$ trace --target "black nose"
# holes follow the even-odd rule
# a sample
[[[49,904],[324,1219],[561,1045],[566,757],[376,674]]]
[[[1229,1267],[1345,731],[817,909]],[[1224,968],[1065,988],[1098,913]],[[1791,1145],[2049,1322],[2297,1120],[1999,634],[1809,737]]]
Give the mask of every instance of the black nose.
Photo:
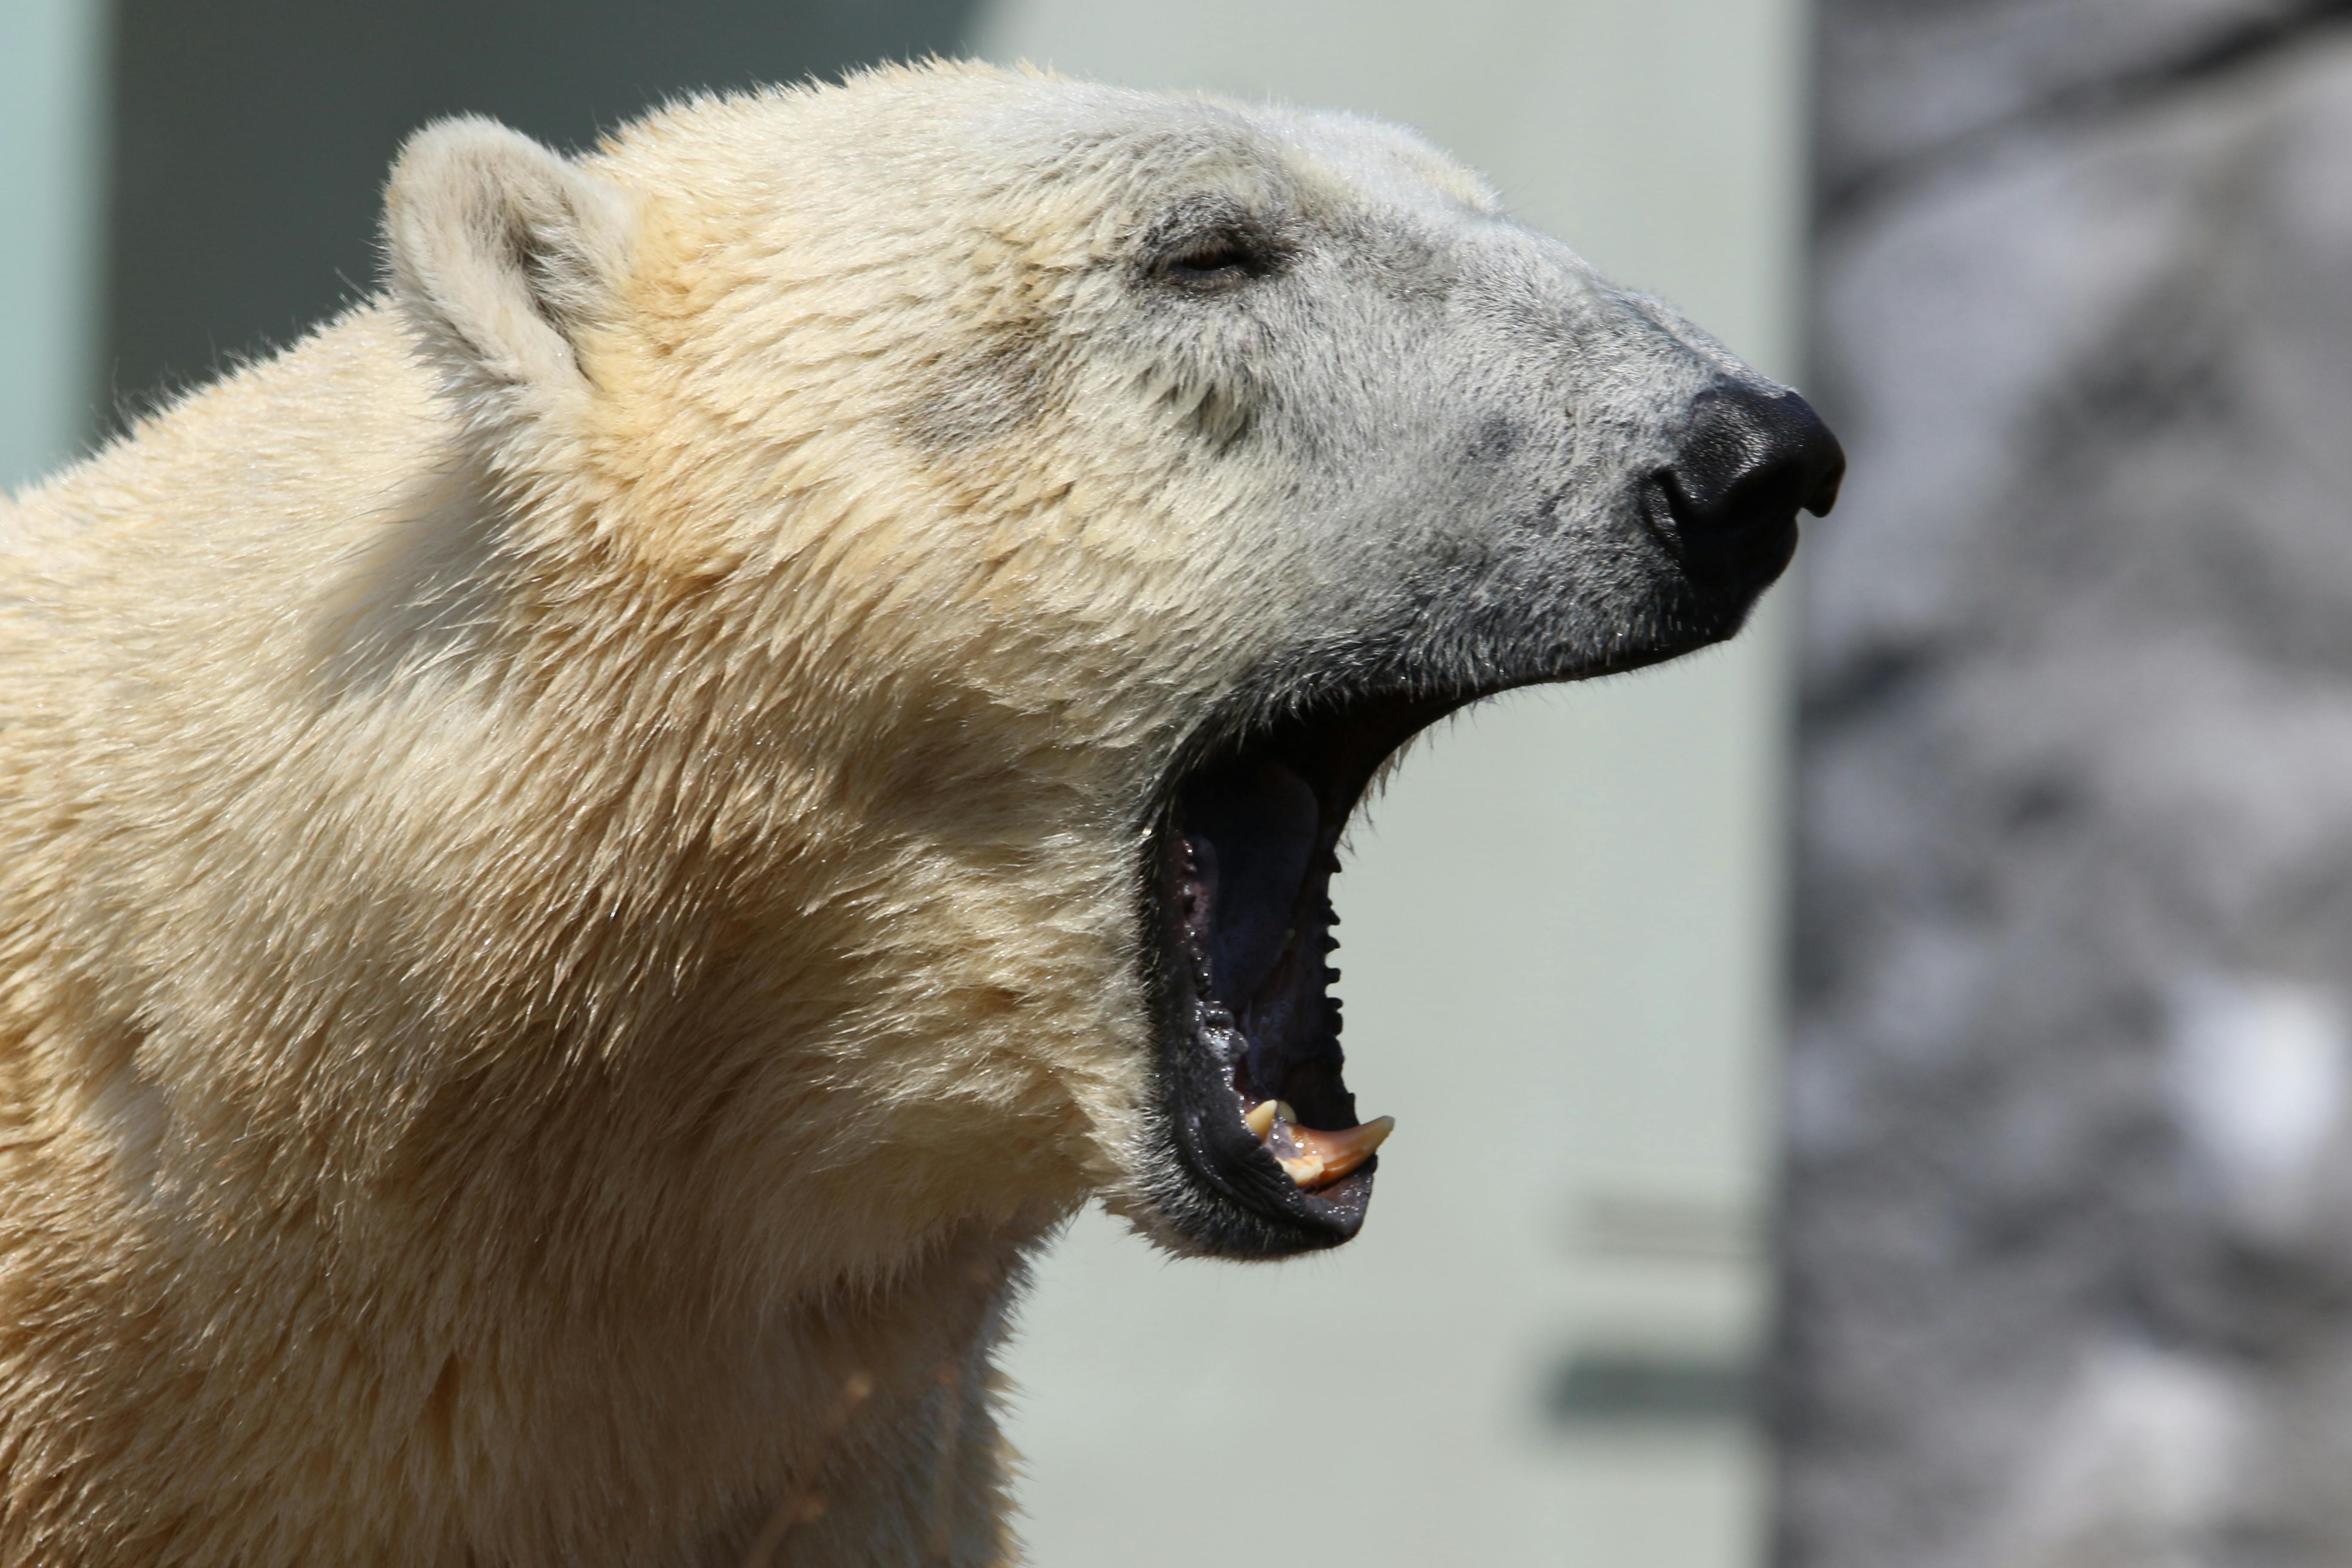
[[[1653,476],[1644,506],[1652,526],[1693,577],[1711,579],[1777,574],[1794,550],[1798,510],[1825,516],[1834,503],[1846,464],[1841,444],[1805,401],[1791,392],[1769,395],[1739,386],[1721,386],[1703,392],[1695,399],[1673,462]]]

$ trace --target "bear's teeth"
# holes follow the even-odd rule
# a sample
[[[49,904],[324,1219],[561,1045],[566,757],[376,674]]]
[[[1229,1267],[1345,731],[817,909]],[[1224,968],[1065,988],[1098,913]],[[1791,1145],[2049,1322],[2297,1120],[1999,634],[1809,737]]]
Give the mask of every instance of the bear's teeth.
[[[1289,1136],[1303,1152],[1295,1157],[1281,1159],[1279,1163],[1297,1186],[1308,1190],[1338,1180],[1360,1167],[1386,1140],[1394,1128],[1394,1118],[1386,1116],[1339,1132],[1297,1127],[1289,1128]]]
[[[1262,1143],[1267,1141],[1277,1121],[1295,1124],[1297,1113],[1286,1102],[1276,1099],[1256,1102],[1244,1115],[1244,1125]]]

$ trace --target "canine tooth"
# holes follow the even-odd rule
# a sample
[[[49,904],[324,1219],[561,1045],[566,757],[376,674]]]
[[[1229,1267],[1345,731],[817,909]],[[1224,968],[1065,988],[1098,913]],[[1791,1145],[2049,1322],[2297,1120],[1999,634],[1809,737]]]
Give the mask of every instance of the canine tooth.
[[[1257,1102],[1245,1112],[1244,1119],[1245,1126],[1262,1143],[1271,1131],[1279,1110],[1278,1102],[1269,1100]]]
[[[1339,1132],[1299,1127],[1292,1129],[1292,1136],[1304,1152],[1297,1157],[1281,1162],[1286,1172],[1302,1188],[1339,1180],[1361,1165],[1388,1139],[1395,1125],[1393,1117],[1385,1116]]]

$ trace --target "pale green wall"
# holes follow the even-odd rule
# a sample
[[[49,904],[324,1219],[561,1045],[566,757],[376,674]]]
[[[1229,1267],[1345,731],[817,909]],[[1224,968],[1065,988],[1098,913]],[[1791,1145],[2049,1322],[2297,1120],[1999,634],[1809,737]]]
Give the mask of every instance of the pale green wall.
[[[100,78],[105,6],[97,0],[0,0],[0,213],[6,219],[0,251],[0,487],[18,487],[71,453],[91,424],[91,368],[99,286],[102,114]]]
[[[1365,1236],[1339,1254],[1271,1268],[1165,1261],[1097,1216],[1085,1221],[1046,1265],[1013,1357],[1033,1542],[1043,1568],[1199,1563],[1225,1555],[1416,1566],[1473,1562],[1734,1568],[1759,1553],[1760,1455],[1738,1422],[1561,1426],[1543,1415],[1547,1384],[1577,1352],[1643,1351],[1697,1366],[1738,1363],[1757,1332],[1763,1274],[1753,1243],[1769,1157],[1766,1085],[1777,1042],[1785,676],[1775,608],[1757,635],[1675,668],[1486,708],[1418,751],[1376,810],[1339,886],[1351,1080],[1367,1112],[1399,1116]],[[1801,200],[1802,16],[1797,0],[986,0],[975,49],[1140,86],[1201,87],[1376,113],[1413,124],[1496,178],[1515,209],[1624,280],[1664,293],[1764,368],[1792,374]]]

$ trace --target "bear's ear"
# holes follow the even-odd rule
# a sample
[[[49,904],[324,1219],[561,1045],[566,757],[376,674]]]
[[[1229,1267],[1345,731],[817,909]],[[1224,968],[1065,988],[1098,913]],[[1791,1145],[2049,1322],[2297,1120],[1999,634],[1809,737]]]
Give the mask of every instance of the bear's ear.
[[[426,353],[440,366],[478,435],[519,434],[514,426],[573,406],[591,391],[575,350],[582,330],[609,317],[638,227],[635,205],[621,188],[593,177],[536,141],[487,119],[469,117],[436,121],[411,136],[394,164],[387,190],[383,230],[394,294]]]

